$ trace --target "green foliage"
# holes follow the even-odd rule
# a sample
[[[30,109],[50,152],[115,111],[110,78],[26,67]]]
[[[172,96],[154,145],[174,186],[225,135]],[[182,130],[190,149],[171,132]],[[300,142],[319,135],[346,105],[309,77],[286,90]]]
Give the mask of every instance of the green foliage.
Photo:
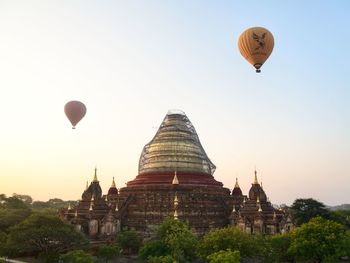
[[[73,226],[66,224],[57,217],[39,214],[34,214],[23,221],[10,229],[7,240],[6,247],[8,255],[20,255],[25,253],[28,254],[36,255],[40,253],[47,253],[55,252],[60,253],[74,249],[86,248],[88,245],[88,241],[82,234],[75,231]]]
[[[121,250],[118,246],[114,245],[104,245],[98,248],[97,254],[98,258],[104,259],[106,263],[110,260],[111,260],[116,257],[120,255],[120,250]]]
[[[170,254],[170,250],[166,244],[165,244],[160,240],[154,240],[146,243],[144,245],[140,250],[139,253],[139,258],[145,260],[153,256],[153,257],[157,257],[169,255]]]
[[[94,261],[93,257],[82,250],[76,250],[65,254],[60,257],[63,262],[66,263],[94,263]]]
[[[185,262],[189,262],[195,258],[195,253],[196,247],[198,243],[196,236],[192,232],[188,226],[188,225],[178,220],[166,219],[159,227],[157,232],[156,239],[145,244],[140,251],[139,256],[141,259],[145,259],[149,262],[176,262],[180,263]]]
[[[318,201],[311,198],[307,199],[296,199],[292,205],[291,207],[293,215],[293,220],[295,225],[298,226],[308,222],[311,219],[315,217],[320,216],[326,219],[330,219],[330,212],[323,203],[319,202]]]
[[[150,263],[172,263],[176,262],[172,256],[168,255],[164,256],[153,256],[148,258],[147,262]]]
[[[166,219],[160,226],[158,230],[157,235],[161,242],[166,245],[170,251],[170,255],[178,262],[187,262],[195,258],[195,253],[198,241],[195,235],[193,234],[188,225],[178,220],[170,219]]]
[[[212,230],[204,235],[198,246],[198,254],[200,258],[205,259],[210,255],[220,251],[230,250],[233,251],[240,251],[240,255],[243,257],[253,257],[261,254],[261,245],[259,241],[260,237],[255,237],[243,232],[239,229],[235,227],[229,227],[225,228]]]
[[[263,244],[265,249],[262,255],[263,261],[264,262],[269,263],[290,262],[294,262],[293,260],[293,256],[288,253],[288,250],[290,246],[291,242],[291,235],[289,234],[282,234],[284,235],[267,236],[264,241]]]
[[[118,245],[122,248],[123,253],[129,254],[132,253],[137,253],[141,245],[141,240],[137,233],[135,231],[131,230],[124,230],[117,234],[117,241]]]
[[[338,210],[334,211],[331,211],[330,214],[330,219],[345,226],[346,229],[350,229],[350,210]]]
[[[73,205],[77,201],[65,201],[61,199],[57,198],[52,198],[45,202],[41,201],[34,201],[32,204],[33,209],[52,209],[56,210],[62,208],[66,208],[70,205],[69,204]]]
[[[57,263],[59,259],[59,253],[58,253],[54,251],[49,251],[47,252],[43,252],[39,254],[39,257],[40,261],[47,263]]]
[[[288,252],[295,256],[296,259],[305,260],[312,260],[316,262],[336,262],[340,256],[344,256],[346,254],[347,238],[344,227],[338,223],[319,217],[317,217],[312,219],[307,223],[296,229],[291,233],[291,244]]]
[[[10,227],[15,225],[21,222],[25,219],[31,214],[31,210],[28,204],[27,204],[16,196],[10,197],[7,198],[4,194],[0,194],[0,231],[8,232],[8,230]]]
[[[210,263],[239,263],[240,261],[240,255],[239,251],[233,251],[233,252],[229,249],[227,250],[221,250],[208,256],[207,259],[209,262]]]

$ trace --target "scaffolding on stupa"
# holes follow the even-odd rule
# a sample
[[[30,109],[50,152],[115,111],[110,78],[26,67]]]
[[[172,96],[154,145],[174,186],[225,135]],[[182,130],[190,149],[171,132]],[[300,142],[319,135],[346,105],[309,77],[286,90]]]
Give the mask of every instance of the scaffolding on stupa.
[[[182,173],[196,173],[213,175],[216,167],[210,160],[204,150],[194,127],[183,111],[176,110],[172,110],[168,112],[154,137],[149,143],[144,146],[139,162],[139,174],[171,172],[176,171]]]

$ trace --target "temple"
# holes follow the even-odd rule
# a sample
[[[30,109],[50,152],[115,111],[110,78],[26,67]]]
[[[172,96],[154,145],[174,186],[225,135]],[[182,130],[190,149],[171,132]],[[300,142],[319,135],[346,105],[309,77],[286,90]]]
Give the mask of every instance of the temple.
[[[97,170],[95,169],[93,180],[86,188],[82,194],[82,198],[74,208],[70,207],[62,212],[61,216],[68,222],[75,225],[77,230],[82,231],[92,240],[110,240],[122,229],[132,229],[140,233],[144,238],[151,237],[158,225],[162,223],[164,219],[171,218],[187,222],[195,233],[202,235],[211,229],[234,225],[249,233],[275,234],[289,231],[292,226],[288,212],[274,208],[269,201],[262,187],[258,182],[256,170],[254,179],[248,196],[243,195],[237,180],[232,192],[213,177],[215,166],[210,160],[202,146],[195,129],[190,121],[182,111],[169,111],[165,117],[153,139],[145,145],[140,156],[138,174],[134,180],[127,182],[126,186],[118,190],[115,185],[114,177],[107,195],[103,195],[97,176]]]

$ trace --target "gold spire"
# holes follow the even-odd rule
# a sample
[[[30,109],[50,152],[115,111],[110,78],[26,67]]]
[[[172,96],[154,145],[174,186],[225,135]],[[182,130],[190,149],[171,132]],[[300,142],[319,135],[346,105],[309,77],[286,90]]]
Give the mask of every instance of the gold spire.
[[[179,183],[177,176],[177,174],[176,170],[172,181],[173,186],[174,185],[178,185]]]
[[[178,206],[178,201],[177,192],[175,192],[174,203],[174,219],[177,220],[178,220],[178,214],[177,210]]]
[[[239,186],[237,177],[236,176],[236,181],[234,189],[235,188],[241,188]]]
[[[254,175],[255,173],[254,182],[253,184],[259,184],[257,178],[257,172],[255,169]]]
[[[178,220],[178,214],[176,209],[174,212],[174,220]]]
[[[98,182],[97,175],[97,169],[95,166],[95,171],[94,175],[93,182]]]
[[[112,183],[111,188],[116,188],[114,177],[113,176],[113,180]]]
[[[85,191],[88,190],[88,179],[86,182],[86,186]]]
[[[235,213],[236,211],[235,206],[234,204],[232,212]]]

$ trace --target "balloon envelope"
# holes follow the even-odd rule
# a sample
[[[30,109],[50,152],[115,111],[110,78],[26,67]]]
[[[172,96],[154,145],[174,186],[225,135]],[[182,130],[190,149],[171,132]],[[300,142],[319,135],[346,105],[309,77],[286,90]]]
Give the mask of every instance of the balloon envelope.
[[[260,68],[271,54],[274,46],[274,40],[273,36],[270,31],[262,27],[252,27],[243,32],[240,36],[238,43],[238,47],[242,56],[251,64],[256,68],[256,72],[260,72]]]
[[[71,128],[75,129],[75,127],[80,120],[85,116],[86,112],[86,107],[82,102],[78,101],[70,101],[65,105],[64,110],[67,117],[71,123],[73,127]]]

